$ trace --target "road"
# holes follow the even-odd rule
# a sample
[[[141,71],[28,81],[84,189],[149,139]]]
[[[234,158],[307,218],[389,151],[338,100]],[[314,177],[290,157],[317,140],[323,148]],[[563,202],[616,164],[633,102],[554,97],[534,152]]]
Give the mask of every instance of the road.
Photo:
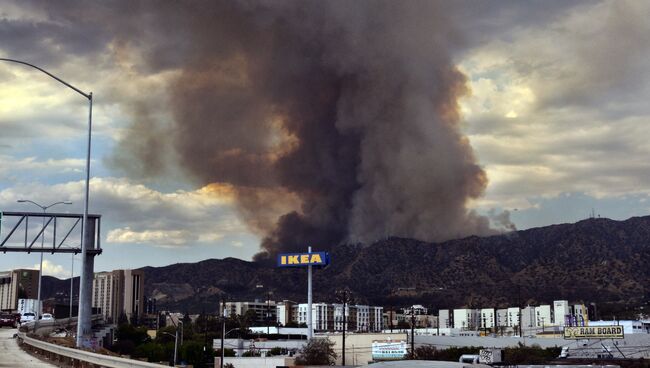
[[[0,368],[7,368],[25,367],[34,368],[52,368],[57,366],[45,362],[30,355],[22,350],[18,345],[17,340],[12,337],[17,331],[17,329],[10,329],[6,328],[0,328]]]

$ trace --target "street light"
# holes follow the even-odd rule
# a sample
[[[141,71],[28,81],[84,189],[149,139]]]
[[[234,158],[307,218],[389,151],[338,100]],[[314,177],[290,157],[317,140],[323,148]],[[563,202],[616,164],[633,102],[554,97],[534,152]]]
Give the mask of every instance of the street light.
[[[87,274],[86,265],[87,257],[86,240],[89,198],[90,161],[91,151],[92,116],[93,98],[92,92],[86,93],[43,69],[30,63],[18,60],[6,58],[0,58],[0,61],[15,63],[27,66],[38,70],[78,93],[88,100],[89,104],[86,168],[84,204],[81,245],[82,261],[82,265],[80,275],[79,308],[77,327],[76,346],[81,348],[83,336],[90,332],[91,324],[91,299],[86,297],[87,293],[89,296],[92,290],[87,290],[93,286],[88,282],[92,276]]]
[[[178,337],[178,329],[176,329],[176,333],[174,334],[169,333],[167,332],[161,331],[162,334],[165,334],[174,337],[175,341],[174,352],[173,365],[176,366],[177,356]]]
[[[38,323],[38,319],[42,313],[41,290],[42,278],[43,256],[43,250],[40,253],[39,278],[38,290],[37,294],[38,306],[36,316],[36,324]],[[44,215],[48,209],[55,206],[61,204],[70,205],[73,203],[69,201],[61,201],[45,206],[39,204],[31,200],[20,199],[16,202],[21,203],[30,203],[37,206],[42,209]],[[43,217],[42,222],[43,230],[41,234],[41,249],[45,248],[44,247],[45,225],[45,217]]]

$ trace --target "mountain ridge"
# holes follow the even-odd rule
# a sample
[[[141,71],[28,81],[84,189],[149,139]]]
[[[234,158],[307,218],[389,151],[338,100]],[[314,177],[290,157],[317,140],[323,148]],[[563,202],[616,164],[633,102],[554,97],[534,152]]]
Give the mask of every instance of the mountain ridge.
[[[394,237],[383,239],[367,246],[356,244],[340,244],[331,249],[332,264],[325,269],[314,271],[314,297],[316,301],[333,302],[335,290],[346,287],[352,291],[357,302],[384,305],[405,305],[418,302],[435,308],[476,307],[500,307],[518,304],[549,302],[558,299],[567,299],[571,301],[640,303],[650,299],[650,239],[650,215],[619,221],[602,218],[593,218],[570,224],[557,224],[484,237],[473,236],[437,243]],[[274,266],[230,257],[222,259],[208,259],[194,263],[181,263],[160,267],[143,267],[145,274],[145,294],[157,296],[157,308],[194,312],[215,309],[221,297],[225,296],[230,300],[265,300],[267,292],[272,291],[274,300],[288,299],[301,302],[306,298],[306,269],[279,269]]]

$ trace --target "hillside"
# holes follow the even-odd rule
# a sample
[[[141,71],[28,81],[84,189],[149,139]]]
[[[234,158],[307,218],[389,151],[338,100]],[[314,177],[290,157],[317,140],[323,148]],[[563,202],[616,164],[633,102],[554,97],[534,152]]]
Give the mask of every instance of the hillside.
[[[572,224],[555,225],[488,237],[472,237],[436,244],[401,238],[389,238],[368,246],[354,245],[338,245],[331,252],[332,265],[314,273],[315,301],[333,301],[333,291],[344,286],[351,289],[358,302],[390,306],[417,302],[436,308],[499,306],[521,303],[550,302],[555,299],[567,299],[571,301],[637,303],[650,301],[650,216],[618,221],[606,219],[591,219]],[[195,312],[214,309],[223,294],[230,300],[266,299],[265,291],[272,291],[275,299],[306,300],[306,269],[280,269],[267,265],[231,258],[221,260],[211,259],[195,263],[176,264],[163,267],[145,267],[146,295],[155,297],[159,308]]]
[[[426,243],[410,239],[390,238],[366,247],[359,245],[340,245],[331,250],[332,266],[315,272],[314,281],[315,300],[331,301],[333,291],[342,287],[349,287],[360,302],[388,305],[400,305],[417,301],[433,307],[494,306],[521,303],[550,302],[555,299],[583,300],[596,302],[617,301],[635,303],[650,299],[650,217],[636,217],[623,222],[606,219],[591,219],[572,224],[562,224],[482,238],[473,237],[436,244]],[[146,267],[146,293],[157,297],[162,308],[197,310],[214,308],[222,294],[236,300],[264,299],[265,290],[272,290],[275,299],[286,298],[302,302],[306,297],[306,270],[294,269],[284,270],[251,262],[229,258],[222,260],[213,259],[191,264],[177,264],[164,267]]]

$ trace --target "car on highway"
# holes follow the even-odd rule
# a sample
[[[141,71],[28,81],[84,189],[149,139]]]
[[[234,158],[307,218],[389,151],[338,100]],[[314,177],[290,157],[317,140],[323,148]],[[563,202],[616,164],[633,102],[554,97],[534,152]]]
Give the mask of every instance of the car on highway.
[[[0,317],[0,328],[6,326],[14,328],[17,327],[15,316],[11,314],[1,314]]]
[[[20,319],[20,322],[21,324],[31,322],[35,320],[35,314],[31,312],[25,312],[27,313],[23,313]]]
[[[53,321],[54,319],[53,315],[49,313],[44,313],[41,317],[40,319],[44,321]]]

